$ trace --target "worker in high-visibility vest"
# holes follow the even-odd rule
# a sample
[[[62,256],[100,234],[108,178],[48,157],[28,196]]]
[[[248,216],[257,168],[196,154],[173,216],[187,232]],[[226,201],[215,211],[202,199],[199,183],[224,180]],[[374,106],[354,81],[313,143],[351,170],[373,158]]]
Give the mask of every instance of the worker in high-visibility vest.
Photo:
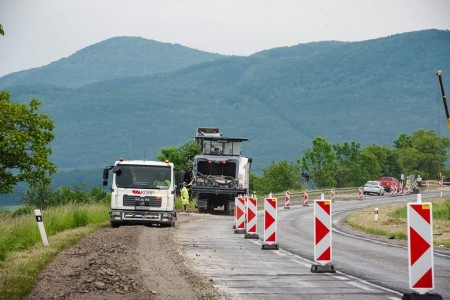
[[[187,207],[189,203],[189,194],[187,189],[186,186],[187,185],[186,182],[183,182],[182,184],[183,186],[181,190],[181,203],[183,208],[183,212],[188,212]]]

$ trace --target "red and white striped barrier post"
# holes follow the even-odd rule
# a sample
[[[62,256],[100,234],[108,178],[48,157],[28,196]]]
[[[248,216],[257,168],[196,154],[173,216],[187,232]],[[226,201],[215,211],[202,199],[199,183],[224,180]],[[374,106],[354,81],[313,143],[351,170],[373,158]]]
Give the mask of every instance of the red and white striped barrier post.
[[[391,185],[390,187],[391,197],[397,196],[396,195],[396,189],[395,185]]]
[[[333,188],[332,187],[330,192],[331,196],[331,201],[334,202],[335,202],[335,189]]]
[[[418,194],[416,203],[411,202],[407,204],[408,248],[409,274],[409,288],[415,291],[421,295],[423,295],[434,289],[434,266],[433,253],[432,212],[432,202],[422,203],[420,194]],[[404,294],[403,299],[416,299],[417,294]],[[428,299],[443,299],[438,295],[428,295],[433,297]]]
[[[364,188],[360,187],[358,189],[358,195],[357,199],[359,200],[363,200],[363,189]]]
[[[309,202],[308,204],[309,198],[308,192],[305,188],[304,195],[304,199],[303,206],[309,206]]]
[[[408,195],[411,193],[411,187],[410,183],[407,183],[406,187],[405,194]]]
[[[335,273],[336,271],[334,267],[331,263],[332,259],[332,235],[331,204],[331,200],[324,200],[322,195],[321,200],[315,200],[314,203],[314,259],[318,264],[311,266],[311,272],[316,273]]]
[[[277,198],[265,198],[264,201],[264,242],[262,246],[262,250],[278,250],[280,246],[276,243],[277,235]]]
[[[234,231],[237,234],[241,234],[245,233],[245,202],[244,197],[236,197],[235,200],[235,207],[236,211],[235,218],[236,227]]]
[[[287,191],[285,193],[285,204],[284,208],[286,209],[290,209],[290,193],[291,192]]]
[[[401,183],[399,186],[398,194],[399,196],[403,196],[403,187]]]
[[[429,189],[430,187],[430,183],[428,179],[426,182],[426,189]]]
[[[257,199],[253,196],[247,199],[247,209],[246,213],[247,217],[246,230],[245,238],[248,239],[259,239],[259,235],[257,233]]]

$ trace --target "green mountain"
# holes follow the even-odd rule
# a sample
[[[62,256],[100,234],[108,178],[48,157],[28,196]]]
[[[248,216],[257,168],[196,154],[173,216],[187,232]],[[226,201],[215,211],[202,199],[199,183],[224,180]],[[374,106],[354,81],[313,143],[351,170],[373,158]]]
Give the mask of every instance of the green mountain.
[[[41,84],[30,83],[17,77],[15,81],[6,81],[8,75],[0,79],[1,86],[12,93],[13,101],[27,102],[32,98],[40,99],[43,104],[42,108],[56,123],[53,160],[61,169],[101,168],[120,157],[154,159],[161,147],[174,145],[179,146],[192,138],[197,127],[220,127],[225,136],[244,137],[251,139],[243,146],[243,154],[253,158],[253,170],[258,172],[273,161],[287,160],[294,161],[300,158],[303,151],[311,146],[311,140],[320,135],[334,143],[356,141],[365,146],[371,144],[390,145],[401,132],[410,133],[419,128],[433,129],[447,135],[438,81],[435,73],[438,68],[444,70],[444,81],[449,82],[445,74],[450,74],[450,31],[426,30],[359,42],[339,42],[335,41],[303,44],[259,52],[247,57],[222,57],[212,54],[199,63],[165,69],[160,65],[152,72],[146,72],[137,64],[121,74],[108,72],[86,76],[85,81],[78,77],[64,84],[44,75],[44,69],[36,69],[27,75],[31,77],[41,71]],[[123,49],[139,48],[134,44],[146,41],[134,38],[119,38],[105,41],[82,50],[55,65],[49,74],[67,75],[67,65],[62,63],[76,58],[79,70],[87,69],[95,56],[109,72],[114,68],[107,63],[128,55],[143,58],[149,53],[125,52],[112,54],[117,42],[123,43]],[[176,53],[168,50],[173,47],[177,49],[182,46],[164,44],[159,55],[174,53],[172,58],[166,56],[166,64],[179,58]],[[158,50],[149,55],[156,58]]]
[[[121,77],[147,75],[172,71],[202,62],[210,61],[224,56],[210,53],[188,48],[177,44],[162,43],[137,37],[115,37],[90,46],[79,51],[69,57],[61,59],[43,67],[13,73],[0,78],[0,87],[23,85],[39,85],[46,84],[67,87],[78,87],[83,85]]]

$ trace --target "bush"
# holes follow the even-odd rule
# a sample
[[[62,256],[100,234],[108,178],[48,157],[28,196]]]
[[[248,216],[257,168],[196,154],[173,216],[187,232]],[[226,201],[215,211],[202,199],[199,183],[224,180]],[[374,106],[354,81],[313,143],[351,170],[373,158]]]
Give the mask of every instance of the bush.
[[[110,200],[110,194],[99,187],[93,187],[89,191],[84,183],[81,185],[75,185],[70,188],[63,186],[56,190],[52,190],[48,185],[44,185],[29,189],[22,193],[21,199],[23,203],[26,203],[26,206],[44,209],[46,208],[69,204],[83,204],[104,203],[108,203]]]

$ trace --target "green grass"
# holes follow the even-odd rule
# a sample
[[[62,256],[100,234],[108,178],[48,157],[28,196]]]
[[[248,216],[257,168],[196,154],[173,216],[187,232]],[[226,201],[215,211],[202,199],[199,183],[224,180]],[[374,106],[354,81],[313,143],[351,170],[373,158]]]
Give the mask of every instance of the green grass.
[[[39,273],[58,253],[74,244],[81,238],[101,228],[109,225],[109,206],[104,204],[69,204],[63,206],[50,208],[42,211],[43,222],[48,237],[49,247],[43,247],[34,213],[24,214],[14,217],[12,213],[3,212],[0,215],[0,299],[21,299],[29,293],[33,287]]]
[[[433,220],[450,220],[450,198],[446,199],[444,203],[440,204],[433,203],[432,210],[433,208]],[[394,211],[391,215],[392,217],[401,218],[407,218],[407,213],[406,206],[404,206]]]
[[[396,239],[403,240],[407,240],[407,234],[404,232],[396,231],[392,232],[381,229],[380,228],[368,227],[365,226],[352,221],[351,219],[352,215],[351,214],[347,216],[346,215],[345,222],[347,223],[354,229],[358,231],[364,232],[372,235],[385,237],[390,238],[394,237]]]
[[[103,204],[85,204],[79,205],[69,204],[63,206],[50,208],[42,211],[43,223],[48,237],[52,236],[62,231],[92,224],[104,222],[110,220],[108,215],[109,207]],[[15,217],[11,214],[4,213],[0,215],[0,261],[4,260],[10,253],[27,249],[36,244],[42,242],[34,213],[24,214]]]

